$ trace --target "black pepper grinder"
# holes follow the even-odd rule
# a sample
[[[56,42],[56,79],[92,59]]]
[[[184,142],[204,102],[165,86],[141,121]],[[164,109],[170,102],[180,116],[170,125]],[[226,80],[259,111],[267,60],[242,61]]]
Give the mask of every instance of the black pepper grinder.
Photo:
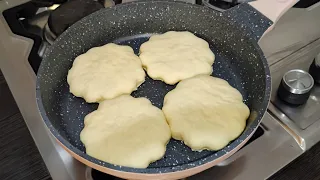
[[[314,60],[310,66],[309,71],[310,74],[313,78],[316,83],[320,84],[320,53],[319,53]]]

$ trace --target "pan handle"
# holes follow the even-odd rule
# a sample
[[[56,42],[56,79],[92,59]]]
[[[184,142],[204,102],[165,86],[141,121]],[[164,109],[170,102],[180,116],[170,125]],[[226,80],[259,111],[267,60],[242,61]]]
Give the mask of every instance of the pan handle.
[[[259,0],[255,1],[249,2],[249,6],[250,5],[273,22],[273,25],[272,25],[266,30],[264,34],[272,30],[275,24],[283,14],[296,4],[299,0]]]
[[[296,3],[300,0],[257,0],[255,1],[241,4],[229,10],[224,12],[228,17],[240,24],[244,31],[250,31],[255,35],[251,37],[257,41],[259,41],[263,35],[264,35],[272,29],[279,18],[289,9]]]
[[[272,21],[275,23],[276,23],[281,16],[288,10],[296,4],[299,0],[259,0],[255,1],[249,2],[250,5],[267,17]]]

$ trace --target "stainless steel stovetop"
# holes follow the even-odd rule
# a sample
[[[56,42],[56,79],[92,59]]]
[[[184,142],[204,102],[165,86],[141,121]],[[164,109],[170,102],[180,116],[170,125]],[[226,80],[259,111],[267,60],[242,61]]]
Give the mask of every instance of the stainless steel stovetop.
[[[319,3],[307,9],[292,9],[280,20],[273,31],[268,34],[261,40],[260,44],[269,62],[272,76],[272,96],[268,111],[265,115],[261,124],[258,137],[221,164],[194,176],[187,178],[191,180],[232,179],[242,180],[253,179],[264,179],[269,177],[310,148],[320,140],[320,120],[320,86],[314,86],[307,104],[297,107],[292,107],[285,104],[278,100],[276,93],[282,77],[285,72],[292,69],[302,69],[308,71],[309,66],[317,54],[320,53],[320,23],[317,18],[320,17],[320,10]],[[0,63],[0,67],[10,88],[33,138],[53,179],[62,180],[92,180],[92,170],[71,157],[65,150],[60,147],[45,127],[37,108],[35,96],[35,85],[36,75],[30,65],[28,57],[34,43],[34,41],[29,38],[16,35],[12,32],[4,17],[0,14],[0,52],[1,56]],[[0,12],[19,5],[29,0],[0,0]],[[308,32],[303,31],[308,28]]]

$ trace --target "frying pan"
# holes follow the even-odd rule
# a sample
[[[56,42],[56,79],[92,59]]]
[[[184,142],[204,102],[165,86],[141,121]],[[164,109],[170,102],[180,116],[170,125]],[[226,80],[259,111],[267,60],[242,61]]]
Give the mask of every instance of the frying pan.
[[[273,23],[288,9],[295,4],[296,0],[260,0],[254,2],[242,4],[222,13],[216,12],[206,7],[179,2],[167,1],[141,1],[118,5],[113,7],[100,10],[84,18],[66,30],[53,44],[43,58],[37,77],[36,96],[39,110],[47,126],[60,145],[79,161],[93,168],[118,177],[130,179],[176,179],[194,175],[219,163],[233,154],[245,144],[257,128],[266,110],[269,101],[271,80],[267,62],[257,42],[265,32],[271,29]],[[129,45],[138,53],[139,48],[142,43],[148,40],[151,34],[158,33],[163,33],[170,30],[181,31],[189,31],[206,40],[217,57],[213,66],[213,76],[223,78],[240,91],[251,112],[245,129],[239,137],[224,148],[218,151],[210,151],[194,152],[180,141],[172,140],[168,143],[166,152],[163,158],[153,163],[147,168],[141,169],[119,166],[98,160],[86,154],[84,145],[80,142],[80,133],[83,128],[83,121],[85,116],[97,108],[98,104],[88,104],[81,98],[75,97],[70,93],[66,78],[68,71],[71,67],[74,59],[91,48],[111,42]],[[147,77],[145,82],[131,95],[135,97],[147,97],[156,106],[161,108],[165,94],[175,87]]]

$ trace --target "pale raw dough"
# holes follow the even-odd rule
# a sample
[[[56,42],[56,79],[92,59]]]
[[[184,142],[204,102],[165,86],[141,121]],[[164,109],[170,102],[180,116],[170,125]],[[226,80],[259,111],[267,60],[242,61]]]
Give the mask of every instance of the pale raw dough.
[[[185,79],[201,74],[205,74],[210,75],[212,72],[212,65],[214,62],[215,57],[213,53],[210,49],[208,43],[204,40],[187,31],[182,32],[170,31],[160,35],[155,35],[151,36],[149,40],[141,45],[140,50],[140,58],[143,65],[147,72],[150,77],[156,80],[161,80],[168,84],[175,84],[181,80]]]
[[[227,81],[206,75],[200,75],[195,77],[181,81],[174,90],[171,91],[165,96],[163,110],[169,124],[173,138],[179,140],[183,140],[185,144],[194,150],[201,150],[205,149],[212,150],[218,150],[226,146],[231,141],[238,137],[242,132],[246,125],[246,121],[250,113],[248,108],[242,101],[243,99],[241,94],[234,88],[229,85]]]
[[[133,91],[136,90],[139,85],[145,81],[145,73],[142,67],[139,57],[135,55],[133,49],[128,46],[122,46],[110,43],[103,46],[93,48],[75,59],[72,67],[69,71],[67,78],[70,88],[71,93],[78,97],[82,97],[89,103],[101,101],[107,99],[111,99],[122,94],[129,94]]]
[[[165,153],[167,143],[171,137],[170,129],[167,123],[164,115],[162,111],[151,104],[149,100],[145,98],[134,98],[128,95],[123,95],[110,100],[106,100],[100,103],[98,109],[87,115],[84,121],[85,126],[81,133],[80,137],[86,148],[86,153],[91,156],[96,158],[113,164],[137,168],[145,168],[152,162],[162,158]]]

